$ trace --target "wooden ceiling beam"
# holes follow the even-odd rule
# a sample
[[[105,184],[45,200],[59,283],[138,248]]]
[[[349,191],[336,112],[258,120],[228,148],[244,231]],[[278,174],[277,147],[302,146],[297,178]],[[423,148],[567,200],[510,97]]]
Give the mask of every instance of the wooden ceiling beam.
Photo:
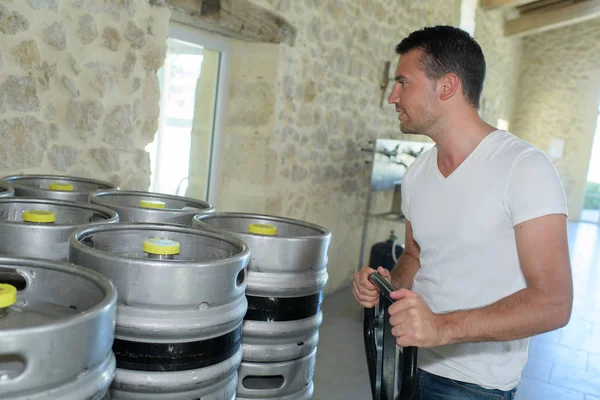
[[[537,33],[575,23],[595,18],[600,16],[600,0],[581,0],[583,1],[565,3],[564,7],[551,7],[547,9],[538,9],[528,12],[521,13],[519,17],[513,20],[505,21],[504,28],[504,35],[507,37],[518,37]]]
[[[558,7],[563,5],[568,2],[572,3],[577,0],[538,0],[536,2],[521,6],[515,8],[521,13],[532,11],[542,8],[547,9],[553,7]]]
[[[524,5],[535,2],[537,0],[480,0],[480,5],[479,3],[480,8],[485,9],[492,9],[510,7],[516,7]]]
[[[296,36],[296,28],[278,14],[255,4],[248,0],[167,0],[172,12],[172,20],[210,32],[245,41],[269,43],[286,43],[293,46]]]

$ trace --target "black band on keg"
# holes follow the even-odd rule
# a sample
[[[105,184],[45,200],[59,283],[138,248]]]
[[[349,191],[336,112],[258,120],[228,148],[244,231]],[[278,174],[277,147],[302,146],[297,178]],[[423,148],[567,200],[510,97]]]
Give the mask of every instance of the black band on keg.
[[[215,338],[200,341],[180,343],[156,343],[136,342],[119,339],[114,339],[113,350],[116,358],[117,368],[141,371],[168,372],[188,370],[202,368],[217,364],[233,356],[239,349],[241,342],[241,329],[241,325],[231,332]]]
[[[248,320],[274,322],[281,322],[297,320],[308,318],[314,316],[319,313],[322,299],[322,291],[316,294],[307,296],[290,298],[270,297],[246,296],[248,301],[248,309],[244,319]]]

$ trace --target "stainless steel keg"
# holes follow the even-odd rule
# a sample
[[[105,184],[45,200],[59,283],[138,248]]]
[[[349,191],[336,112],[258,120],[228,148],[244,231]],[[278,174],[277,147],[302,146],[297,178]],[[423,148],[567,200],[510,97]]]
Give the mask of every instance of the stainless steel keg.
[[[0,182],[0,198],[3,197],[13,197],[14,195],[14,188],[7,184],[2,182]]]
[[[71,236],[69,260],[103,274],[115,284],[119,293],[115,342],[113,349],[117,359],[117,373],[111,389],[112,399],[230,399],[234,397],[237,383],[237,369],[241,361],[241,322],[247,309],[245,269],[250,255],[248,247],[237,239],[221,233],[203,231],[190,227],[162,224],[110,224],[81,229]]]
[[[112,209],[119,213],[120,223],[135,222],[166,223],[185,225],[191,225],[194,215],[201,213],[210,213],[214,212],[214,207],[210,204],[206,202],[192,198],[163,194],[139,191],[126,191],[113,190],[109,191],[99,191],[90,194],[90,203],[104,206]]]
[[[253,398],[269,399],[273,398],[302,399],[312,397],[312,377],[318,340],[318,328],[323,320],[320,306],[323,289],[327,281],[327,254],[331,233],[320,226],[292,219],[264,215],[233,213],[216,213],[194,216],[194,226],[205,229],[218,230],[233,235],[247,244],[252,253],[248,269],[248,281],[247,285],[248,311],[244,319],[242,340],[243,358],[239,370],[238,399]]]
[[[57,260],[66,260],[68,255],[69,241],[69,235],[83,225],[118,222],[118,216],[116,212],[110,209],[95,205],[55,200],[20,198],[0,198],[0,254],[23,257],[34,257]]]
[[[13,175],[1,179],[13,187],[15,191],[15,196],[62,200],[74,202],[79,202],[88,203],[88,198],[90,193],[98,190],[117,189],[116,186],[108,182],[97,180],[79,177],[51,175]]]
[[[117,295],[114,287],[109,280],[94,272],[68,263],[46,260],[26,258],[0,257],[0,398],[16,400],[98,400],[104,397],[115,374],[116,363],[111,348],[114,337]]]

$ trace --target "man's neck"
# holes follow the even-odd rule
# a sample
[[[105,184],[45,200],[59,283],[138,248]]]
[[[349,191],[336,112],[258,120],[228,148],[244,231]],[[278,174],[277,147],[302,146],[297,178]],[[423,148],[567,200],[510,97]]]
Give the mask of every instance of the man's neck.
[[[463,119],[459,119],[455,121],[451,121],[435,135],[431,137],[437,145],[437,156],[438,166],[442,174],[446,176],[452,173],[475,149],[485,137],[496,129],[479,118],[475,112],[475,115],[470,115]]]

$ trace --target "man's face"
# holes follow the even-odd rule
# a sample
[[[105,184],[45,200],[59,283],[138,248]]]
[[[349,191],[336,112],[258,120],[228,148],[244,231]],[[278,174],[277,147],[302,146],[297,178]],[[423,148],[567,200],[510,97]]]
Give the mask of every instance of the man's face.
[[[420,58],[422,54],[422,50],[416,49],[408,52],[400,57],[395,73],[395,83],[392,91],[388,99],[388,103],[395,105],[396,112],[399,112],[400,128],[403,133],[410,134],[425,134],[429,136],[432,134],[431,130],[437,121],[441,112],[435,83],[430,80],[420,68]]]

